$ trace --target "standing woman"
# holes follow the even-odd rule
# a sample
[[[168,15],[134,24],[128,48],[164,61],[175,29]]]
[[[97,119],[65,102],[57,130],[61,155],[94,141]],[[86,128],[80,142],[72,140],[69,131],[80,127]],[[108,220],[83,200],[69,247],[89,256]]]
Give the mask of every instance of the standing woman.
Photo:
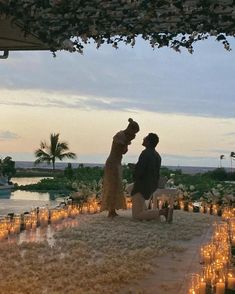
[[[128,120],[129,123],[126,129],[118,132],[113,138],[113,140],[110,154],[106,161],[104,171],[103,189],[102,194],[102,198],[101,211],[108,210],[108,216],[113,217],[117,216],[116,209],[126,209],[126,203],[123,191],[122,182],[122,168],[121,163],[123,154],[127,153],[128,149],[128,145],[130,145],[132,140],[135,138],[136,134],[139,130],[139,126],[137,122],[133,121],[130,117]]]

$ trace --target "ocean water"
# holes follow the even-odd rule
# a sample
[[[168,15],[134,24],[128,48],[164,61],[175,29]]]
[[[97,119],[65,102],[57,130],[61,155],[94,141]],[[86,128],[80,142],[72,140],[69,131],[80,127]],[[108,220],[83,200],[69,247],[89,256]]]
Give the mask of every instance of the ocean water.
[[[38,164],[36,167],[34,164],[34,162],[28,161],[15,161],[15,167],[18,168],[28,169],[35,168],[52,169],[52,165],[49,165],[45,163]],[[62,170],[66,168],[68,166],[68,162],[56,162],[55,164],[55,168],[58,169]],[[89,166],[94,167],[96,166],[101,167],[105,165],[103,164],[87,163],[83,165],[85,166]],[[80,163],[71,163],[73,168],[75,168],[79,167]]]
[[[190,174],[203,173],[205,172],[214,170],[216,167],[205,167],[185,166],[165,166],[168,168],[172,170],[182,170],[183,173]],[[30,161],[16,161],[15,165],[17,169],[18,168],[28,169],[35,168],[34,163]],[[56,162],[55,168],[58,169],[62,170],[66,168],[68,164],[68,162]],[[41,164],[36,166],[36,168],[52,169],[51,168],[53,167],[50,165],[45,164],[47,163],[43,163]],[[84,163],[83,166],[96,167],[94,166],[103,167],[104,165],[105,164],[88,163]],[[71,163],[73,168],[77,168],[78,167],[80,163]]]

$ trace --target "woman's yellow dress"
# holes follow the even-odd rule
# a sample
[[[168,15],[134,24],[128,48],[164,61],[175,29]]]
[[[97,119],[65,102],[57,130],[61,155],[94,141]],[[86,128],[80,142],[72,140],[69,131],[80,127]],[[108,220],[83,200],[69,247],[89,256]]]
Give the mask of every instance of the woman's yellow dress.
[[[127,153],[127,148],[130,143],[126,138],[124,131],[119,131],[113,138],[113,140],[110,154],[106,161],[104,170],[104,174],[103,187],[102,196],[101,211],[105,210],[120,209],[126,209],[126,202],[123,191],[122,178],[122,167],[121,163],[123,154]]]

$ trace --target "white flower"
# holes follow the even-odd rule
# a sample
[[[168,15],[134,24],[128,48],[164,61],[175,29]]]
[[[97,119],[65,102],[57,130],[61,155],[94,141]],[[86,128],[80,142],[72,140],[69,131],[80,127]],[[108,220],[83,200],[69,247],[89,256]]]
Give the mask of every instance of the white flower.
[[[67,39],[63,41],[62,44],[62,48],[69,51],[69,52],[73,52],[75,51],[74,48],[74,44],[71,40]]]
[[[216,196],[220,196],[220,192],[214,188],[212,190],[213,195]]]
[[[184,185],[183,184],[179,184],[178,187],[180,189],[184,189]]]
[[[201,207],[201,202],[195,202],[194,201],[193,206],[197,207]]]
[[[174,180],[173,179],[169,179],[167,182],[167,184],[174,184]]]
[[[75,182],[72,183],[72,188],[75,189],[79,188],[78,187],[78,184]]]
[[[189,189],[191,190],[189,191],[194,191],[195,189],[196,188],[192,185],[190,185]]]

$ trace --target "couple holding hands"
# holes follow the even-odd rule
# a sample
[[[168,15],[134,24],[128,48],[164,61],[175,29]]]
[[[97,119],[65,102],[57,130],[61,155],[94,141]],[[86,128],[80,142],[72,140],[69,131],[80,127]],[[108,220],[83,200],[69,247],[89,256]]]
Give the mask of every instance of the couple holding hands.
[[[133,176],[134,180],[133,187],[131,192],[132,200],[132,218],[139,220],[160,220],[160,215],[164,215],[167,219],[167,209],[157,210],[159,209],[147,209],[145,201],[150,199],[153,193],[158,187],[159,180],[160,176],[161,158],[159,154],[155,149],[160,140],[156,133],[149,133],[143,140],[142,144],[145,148],[140,155],[137,163],[135,167]],[[128,147],[139,131],[139,124],[130,118],[128,121],[129,123],[126,129],[118,132],[113,138],[113,140],[110,154],[105,163],[102,199],[101,210],[108,210],[108,216],[113,217],[117,216],[116,209],[126,209],[126,202],[123,191],[122,178],[122,165],[121,167],[122,156],[128,151]]]

